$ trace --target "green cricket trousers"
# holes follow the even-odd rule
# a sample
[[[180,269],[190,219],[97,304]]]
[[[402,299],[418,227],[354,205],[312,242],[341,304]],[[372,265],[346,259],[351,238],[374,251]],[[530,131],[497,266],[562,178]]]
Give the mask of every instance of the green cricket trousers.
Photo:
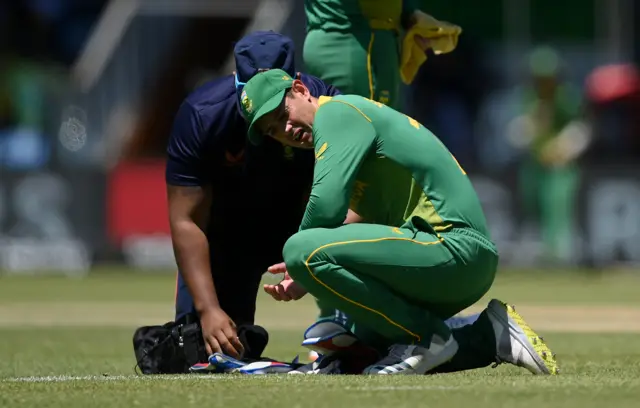
[[[579,186],[580,176],[578,167],[574,164],[556,168],[548,168],[529,158],[521,163],[519,175],[519,184],[526,214],[534,219],[539,219],[547,259],[554,261],[570,262],[573,251],[573,243],[576,194]]]
[[[399,50],[398,36],[396,30],[382,29],[372,29],[364,25],[363,27],[346,32],[313,29],[308,32],[304,42],[303,55],[306,72],[317,77],[336,87],[344,94],[356,94],[382,103],[399,110],[400,95]]]
[[[345,312],[356,326],[361,325],[387,340],[387,344],[418,344],[428,347],[434,333],[447,340],[452,333],[443,321],[477,302],[492,286],[498,262],[498,256],[494,245],[479,233],[469,228],[457,228],[439,234],[424,227],[417,228],[412,221],[400,228],[371,224],[351,224],[332,229],[319,228],[301,231],[291,237],[284,246],[283,255],[289,274],[322,304]]]

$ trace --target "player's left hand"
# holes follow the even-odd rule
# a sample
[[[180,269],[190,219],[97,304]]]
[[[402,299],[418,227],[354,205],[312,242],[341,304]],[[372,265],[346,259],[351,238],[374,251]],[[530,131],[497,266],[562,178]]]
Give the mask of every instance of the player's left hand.
[[[306,295],[307,291],[294,281],[288,274],[285,263],[283,262],[272,266],[267,269],[268,273],[277,274],[284,273],[284,277],[282,281],[276,285],[266,284],[263,287],[265,292],[272,296],[276,301],[286,301],[297,300]]]

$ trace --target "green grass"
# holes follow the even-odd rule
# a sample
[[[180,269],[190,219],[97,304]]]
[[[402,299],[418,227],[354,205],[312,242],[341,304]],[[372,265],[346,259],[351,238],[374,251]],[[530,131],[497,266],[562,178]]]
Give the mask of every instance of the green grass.
[[[85,278],[68,278],[57,276],[45,276],[36,278],[29,276],[2,276],[0,270],[0,303],[25,300],[52,301],[148,301],[160,302],[172,299],[175,289],[175,272],[157,274],[135,273],[129,270],[117,269],[101,269]],[[640,304],[637,289],[640,285],[640,271],[635,270],[626,272],[607,271],[603,273],[595,274],[567,270],[537,271],[500,272],[488,296],[515,299],[520,302],[534,302],[538,304],[594,303],[611,304]]]
[[[3,345],[0,352],[0,407],[32,406],[45,407],[89,407],[168,406],[173,404],[181,406],[244,407],[262,406],[311,407],[341,407],[360,408],[392,405],[397,407],[425,406],[526,407],[546,405],[554,407],[635,407],[640,396],[640,343],[633,334],[584,335],[580,334],[551,333],[546,336],[561,360],[562,375],[551,378],[535,377],[521,369],[505,365],[457,374],[404,378],[375,378],[351,376],[330,376],[307,378],[280,376],[201,376],[133,377],[133,355],[130,344],[131,331],[124,329],[106,329],[55,328],[46,330],[32,329],[0,329]],[[273,334],[267,355],[288,359],[301,350],[297,345],[298,332],[279,331]],[[97,376],[93,379],[38,382],[18,382],[15,378],[33,376]]]
[[[338,407],[359,408],[382,407],[542,407],[636,407],[640,398],[640,344],[637,333],[597,332],[598,320],[590,333],[569,332],[563,327],[542,333],[557,356],[562,371],[559,377],[534,377],[524,370],[506,365],[455,374],[401,378],[395,377],[378,378],[351,376],[165,376],[145,377],[135,376],[132,335],[137,323],[156,324],[169,320],[174,289],[172,275],[133,274],[117,270],[97,273],[83,279],[70,279],[55,277],[0,277],[0,407],[114,407],[150,406],[265,407]],[[574,272],[538,273],[503,273],[488,295],[531,306],[596,307],[615,306],[639,310],[640,302],[637,292],[640,274],[614,273],[588,277]],[[303,330],[315,311],[311,299],[293,303],[276,303],[261,294],[259,302],[258,321],[270,330],[271,339],[265,355],[281,359],[291,359],[297,354],[304,358],[305,350],[299,346]],[[10,319],[12,315],[24,316],[24,320]],[[586,311],[585,322],[593,318]]]

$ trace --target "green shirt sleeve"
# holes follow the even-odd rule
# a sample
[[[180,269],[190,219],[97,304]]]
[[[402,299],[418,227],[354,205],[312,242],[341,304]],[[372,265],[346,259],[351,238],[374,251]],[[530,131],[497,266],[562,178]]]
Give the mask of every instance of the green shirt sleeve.
[[[316,160],[314,171],[314,176],[310,198],[299,230],[314,228],[331,228],[341,226],[347,214],[354,181],[361,164],[374,147],[376,133],[373,126],[368,118],[356,108],[349,104],[338,101],[331,101],[326,103],[319,108],[314,121],[313,132]]]

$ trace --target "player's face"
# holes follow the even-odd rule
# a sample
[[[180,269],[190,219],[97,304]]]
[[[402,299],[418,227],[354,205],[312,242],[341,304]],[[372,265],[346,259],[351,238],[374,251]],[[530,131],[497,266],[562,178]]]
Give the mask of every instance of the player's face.
[[[287,94],[279,108],[276,109],[264,117],[259,125],[265,135],[267,135],[286,145],[299,148],[312,149],[313,145],[312,125],[317,107],[307,88],[303,85],[301,81],[294,81],[294,85]]]

